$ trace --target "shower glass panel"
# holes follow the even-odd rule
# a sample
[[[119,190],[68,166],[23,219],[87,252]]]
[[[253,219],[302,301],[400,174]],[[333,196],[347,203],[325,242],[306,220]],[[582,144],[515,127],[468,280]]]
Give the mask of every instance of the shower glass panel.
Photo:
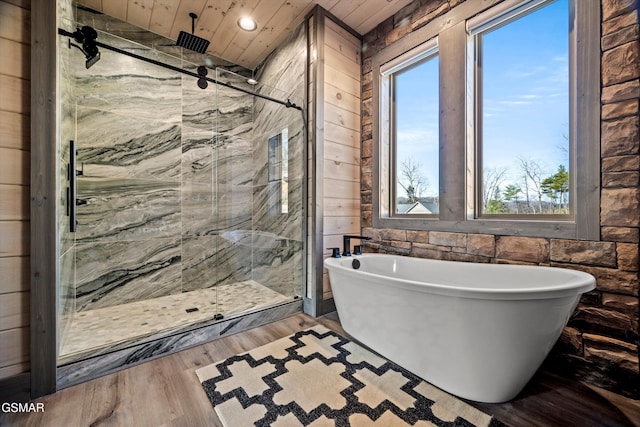
[[[302,184],[303,180],[304,139],[302,115],[300,111],[219,85],[218,90],[218,123],[214,146],[217,168],[218,245],[221,255],[217,260],[222,286],[218,286],[218,296],[221,306],[226,307],[228,301],[235,301],[231,306],[238,310],[263,305],[267,301],[274,303],[284,302],[301,295],[303,240]],[[277,99],[286,100],[291,95],[265,84],[248,85],[246,79],[219,68],[215,79]],[[271,180],[268,171],[274,168],[273,157],[269,157],[269,144],[275,138],[279,138],[278,181]],[[294,104],[303,105],[301,99],[290,99]],[[282,210],[283,202],[287,203],[288,209]]]
[[[290,301],[301,295],[303,255],[303,117],[300,112],[211,81],[204,91],[197,86],[197,78],[101,48],[101,59],[86,70],[83,53],[69,45],[66,37],[59,37],[60,136],[59,141],[59,203],[58,366],[173,335]],[[98,31],[98,41],[172,66],[196,72],[198,65],[102,31]],[[218,68],[208,70],[210,78],[286,100],[287,95],[267,86],[249,87],[245,78]],[[268,179],[270,137],[287,137],[286,150],[280,160],[287,163],[277,182]],[[70,205],[75,206],[77,231],[70,232]],[[63,20],[60,26],[72,31],[80,24]],[[76,183],[75,195],[69,191],[73,179]],[[75,155],[75,172],[68,167]],[[304,105],[300,99],[290,99],[298,105]],[[78,147],[73,154],[70,140]]]

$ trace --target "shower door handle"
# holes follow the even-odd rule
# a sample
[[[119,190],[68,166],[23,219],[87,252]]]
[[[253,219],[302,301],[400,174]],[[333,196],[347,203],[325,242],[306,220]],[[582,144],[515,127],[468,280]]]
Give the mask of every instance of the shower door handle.
[[[70,140],[70,150],[68,170],[69,187],[67,193],[67,213],[69,217],[69,232],[76,232],[77,226],[76,216],[77,208],[76,198],[77,186],[77,160],[76,162],[77,152],[76,143],[74,140]]]

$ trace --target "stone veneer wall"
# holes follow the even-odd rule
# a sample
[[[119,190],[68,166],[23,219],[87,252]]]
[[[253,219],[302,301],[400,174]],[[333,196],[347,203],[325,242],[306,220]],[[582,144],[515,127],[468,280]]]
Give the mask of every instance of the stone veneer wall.
[[[381,50],[426,24],[436,17],[447,13],[465,0],[416,0],[365,35],[362,74],[362,156],[361,209],[363,234],[374,238],[367,246],[369,251],[399,254],[418,257],[460,261],[547,265],[577,269],[593,274],[597,279],[597,289],[584,295],[575,313],[546,363],[549,368],[635,398],[640,398],[640,382],[638,344],[639,332],[639,298],[638,262],[640,211],[640,166],[639,119],[640,77],[638,9],[637,0],[602,0],[601,185],[601,241],[588,241],[481,234],[372,228],[372,161],[373,157],[372,116],[378,112],[372,111],[372,57]]]

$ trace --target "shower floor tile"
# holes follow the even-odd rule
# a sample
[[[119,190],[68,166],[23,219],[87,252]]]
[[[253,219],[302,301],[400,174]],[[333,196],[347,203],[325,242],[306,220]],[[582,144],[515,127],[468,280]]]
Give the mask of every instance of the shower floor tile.
[[[169,334],[172,330],[179,330],[192,324],[197,324],[213,320],[214,315],[221,314],[225,317],[247,312],[292,300],[291,298],[274,291],[252,280],[221,285],[214,288],[196,290],[132,303],[74,313],[68,329],[62,338],[58,360],[62,364],[81,358],[82,354],[116,346],[131,341],[137,342],[146,337],[165,331]]]

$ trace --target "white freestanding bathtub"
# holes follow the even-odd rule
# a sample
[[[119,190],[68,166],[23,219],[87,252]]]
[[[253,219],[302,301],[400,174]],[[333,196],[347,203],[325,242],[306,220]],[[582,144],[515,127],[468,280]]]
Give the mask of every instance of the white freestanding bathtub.
[[[382,254],[365,254],[358,256],[326,259],[324,263],[328,270],[337,311],[344,330],[358,341],[441,389],[463,398],[481,402],[494,403],[511,400],[519,393],[540,366],[558,338],[578,303],[581,294],[595,288],[595,277],[583,272],[560,268],[532,266],[470,263],[422,259]],[[352,267],[354,259],[360,263],[359,270]]]

